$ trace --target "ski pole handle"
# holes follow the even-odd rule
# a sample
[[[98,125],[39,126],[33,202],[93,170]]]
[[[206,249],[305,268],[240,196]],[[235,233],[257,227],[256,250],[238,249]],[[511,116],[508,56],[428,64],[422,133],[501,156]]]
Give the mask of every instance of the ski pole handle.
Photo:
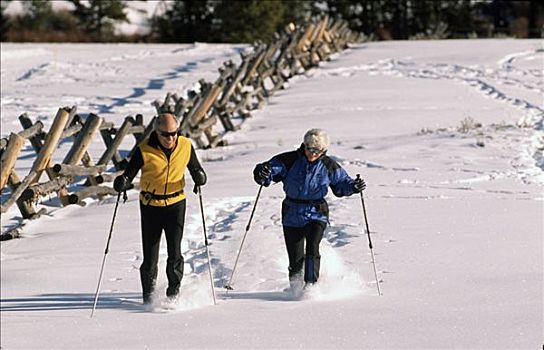
[[[262,183],[259,188],[257,196],[255,201],[255,205],[253,207],[248,223],[246,227],[246,232],[249,231],[252,219],[255,212],[256,206],[257,203],[261,193],[263,187]]]
[[[203,224],[203,228],[204,234],[205,245],[208,246],[207,229],[206,231],[205,219],[203,203],[202,196],[201,187],[196,185],[195,184],[195,189],[198,194],[199,198],[200,206],[200,210]]]
[[[360,181],[361,179],[361,178],[360,174],[356,174],[356,181]],[[362,190],[361,193],[363,192]]]

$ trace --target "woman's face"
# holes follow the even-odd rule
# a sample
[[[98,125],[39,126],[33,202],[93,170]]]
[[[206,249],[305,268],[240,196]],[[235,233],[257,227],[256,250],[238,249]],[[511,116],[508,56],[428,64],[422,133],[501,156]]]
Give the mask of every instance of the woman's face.
[[[312,162],[318,159],[324,152],[324,150],[316,149],[318,148],[308,147],[306,146],[304,152],[305,150],[305,154],[309,162]]]

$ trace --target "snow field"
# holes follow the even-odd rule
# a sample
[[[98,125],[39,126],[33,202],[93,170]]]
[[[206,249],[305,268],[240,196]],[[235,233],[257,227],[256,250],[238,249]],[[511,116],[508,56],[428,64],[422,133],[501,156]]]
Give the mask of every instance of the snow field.
[[[358,45],[320,67],[294,79],[236,132],[226,135],[230,146],[197,152],[209,177],[203,196],[218,305],[213,307],[198,199],[187,182],[187,216],[182,249],[186,262],[181,298],[172,311],[160,308],[165,286],[165,244],[161,253],[157,302],[149,310],[141,306],[139,271],[141,252],[137,191],[131,191],[127,203],[120,205],[105,270],[100,301],[94,319],[88,319],[116,198],[87,201],[87,207],[60,207],[54,199],[43,199],[50,214],[25,224],[22,239],[1,243],[1,326],[2,348],[415,348],[527,349],[542,346],[542,243],[544,203],[542,165],[543,123],[542,41],[533,40],[454,40],[427,42],[387,42]],[[151,101],[168,91],[184,89],[203,76],[216,78],[216,68],[228,57],[233,58],[243,46],[186,45],[63,45],[54,70],[54,46],[45,45],[2,45],[2,135],[19,130],[17,115],[26,110],[49,126],[61,98],[80,101],[79,110],[97,113],[118,122],[128,113],[152,114]],[[322,277],[319,284],[301,299],[283,291],[288,286],[287,261],[280,220],[281,184],[263,189],[239,261],[233,283],[235,290],[227,293],[222,287],[228,282],[258,189],[250,175],[255,164],[299,145],[305,130],[316,126],[328,130],[333,142],[329,153],[353,176],[359,172],[369,185],[364,192],[382,296],[377,295],[359,197],[335,198],[329,194],[330,222],[321,245]],[[20,221],[16,209],[2,216],[2,231]],[[34,156],[26,149],[16,171],[26,174]],[[92,144],[93,159],[101,153],[101,144]],[[67,84],[55,84],[62,73]],[[92,68],[105,74],[92,74]]]

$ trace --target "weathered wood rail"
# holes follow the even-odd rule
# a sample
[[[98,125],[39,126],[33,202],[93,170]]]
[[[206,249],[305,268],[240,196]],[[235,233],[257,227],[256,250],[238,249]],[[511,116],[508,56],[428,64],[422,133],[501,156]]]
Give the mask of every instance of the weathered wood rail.
[[[23,130],[0,140],[0,188],[7,198],[1,205],[1,213],[5,213],[15,203],[25,220],[38,217],[45,209],[36,210],[35,205],[43,196],[57,194],[61,205],[82,204],[84,198],[114,194],[114,190],[108,185],[127,165],[138,144],[152,133],[153,117],[146,126],[142,115],[127,116],[119,127],[92,112],[83,119],[74,106],[59,109],[48,132],[43,131],[44,125],[39,121],[34,123],[24,112],[19,118]],[[243,120],[251,116],[251,111],[262,108],[270,97],[295,75],[301,74],[348,47],[349,42],[358,42],[361,37],[349,30],[345,21],[324,18],[301,26],[289,25],[268,44],[258,42],[253,44],[252,51],[241,53],[241,62],[237,65],[230,60],[223,63],[219,70],[219,77],[213,82],[199,81],[200,91],[189,90],[184,98],[175,93],[168,93],[163,101],[153,101],[157,114],[167,112],[174,113],[180,120],[180,132],[194,141],[199,148],[207,148],[225,145],[224,134],[238,129]],[[15,170],[17,160],[26,143],[30,144],[37,155],[27,175],[22,180]],[[95,163],[87,149],[99,133],[106,148]],[[73,143],[60,164],[50,164],[53,155],[60,143]],[[135,142],[125,158],[118,150],[128,135],[133,135]],[[0,240],[18,237],[19,231],[15,229],[0,235]],[[43,173],[47,173],[48,181],[39,183]]]

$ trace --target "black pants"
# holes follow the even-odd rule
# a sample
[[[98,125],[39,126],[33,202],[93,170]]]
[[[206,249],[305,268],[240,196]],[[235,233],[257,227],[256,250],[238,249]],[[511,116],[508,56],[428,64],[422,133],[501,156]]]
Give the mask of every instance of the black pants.
[[[289,278],[301,272],[304,265],[304,282],[314,283],[319,279],[320,257],[319,246],[322,239],[326,224],[319,221],[313,221],[303,227],[293,227],[283,226],[284,236],[289,259]],[[306,248],[304,245],[306,240]]]
[[[178,294],[181,281],[183,277],[184,260],[181,254],[181,242],[183,235],[184,221],[186,209],[186,201],[184,200],[166,207],[158,207],[145,205],[140,202],[141,224],[143,251],[143,262],[140,268],[140,273],[144,302],[149,300],[149,298],[154,289],[157,277],[157,269],[161,236],[163,229],[166,237],[168,255],[166,269],[166,273],[168,281],[168,288],[166,292],[167,296],[173,296]]]

